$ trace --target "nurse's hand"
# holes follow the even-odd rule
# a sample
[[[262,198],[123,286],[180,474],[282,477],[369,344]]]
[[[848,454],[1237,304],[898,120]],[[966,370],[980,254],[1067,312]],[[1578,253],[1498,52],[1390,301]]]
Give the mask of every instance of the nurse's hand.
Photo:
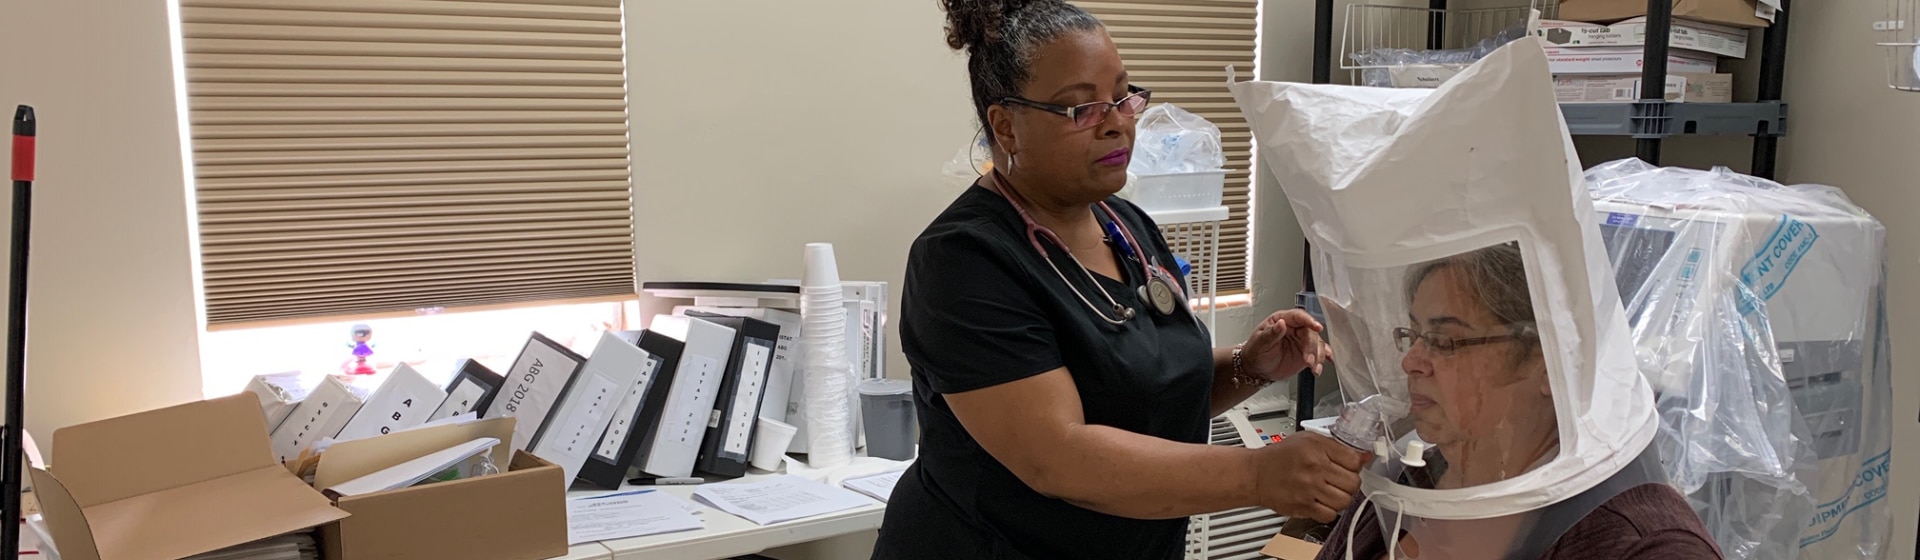
[[[1273,381],[1282,381],[1306,370],[1311,370],[1317,375],[1322,371],[1323,363],[1332,358],[1332,348],[1317,334],[1325,328],[1304,310],[1296,308],[1274,313],[1258,326],[1242,348],[1242,356],[1248,373]]]
[[[1279,443],[1254,450],[1257,498],[1261,505],[1283,515],[1294,517],[1307,517],[1323,523],[1331,523],[1351,504],[1360,485],[1359,470],[1372,459],[1370,454],[1361,452],[1337,441],[1309,432],[1302,432],[1285,438]]]

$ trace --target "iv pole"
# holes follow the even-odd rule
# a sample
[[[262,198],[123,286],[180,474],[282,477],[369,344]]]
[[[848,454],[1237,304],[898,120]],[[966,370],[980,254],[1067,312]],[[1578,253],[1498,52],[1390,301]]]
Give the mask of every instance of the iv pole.
[[[22,528],[22,466],[24,462],[23,405],[26,328],[28,237],[31,208],[31,188],[34,172],[36,124],[33,108],[22,104],[17,109],[13,120],[12,167],[13,183],[10,268],[8,300],[6,372],[6,405],[3,444],[0,448],[0,510],[4,510],[5,520],[0,522],[0,558],[11,560],[18,558],[20,535]]]

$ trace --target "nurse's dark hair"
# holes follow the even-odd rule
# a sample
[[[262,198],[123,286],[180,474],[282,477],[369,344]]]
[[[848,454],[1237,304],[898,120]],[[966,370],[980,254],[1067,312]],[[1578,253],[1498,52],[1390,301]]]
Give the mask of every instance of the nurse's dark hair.
[[[1406,274],[1405,295],[1409,306],[1423,281],[1443,269],[1454,269],[1461,283],[1475,294],[1481,303],[1487,306],[1493,316],[1521,339],[1514,345],[1516,364],[1523,363],[1540,351],[1539,339],[1523,256],[1517,243],[1512,242],[1492,246],[1416,265]]]
[[[1007,98],[1016,96],[1029,79],[1032,59],[1042,46],[1067,33],[1101,29],[1102,23],[1089,13],[1063,0],[939,0],[947,14],[946,40],[950,48],[967,52],[972,98],[977,117],[989,142],[996,141],[987,119],[988,108]]]

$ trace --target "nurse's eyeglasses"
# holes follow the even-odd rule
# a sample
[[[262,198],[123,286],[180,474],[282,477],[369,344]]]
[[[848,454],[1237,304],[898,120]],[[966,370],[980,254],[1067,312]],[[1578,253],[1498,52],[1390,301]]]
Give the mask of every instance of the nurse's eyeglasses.
[[[1067,117],[1071,120],[1076,130],[1092,128],[1105,121],[1110,110],[1115,111],[1124,116],[1135,116],[1145,109],[1150,101],[1151,91],[1134,85],[1128,85],[1129,95],[1113,102],[1093,102],[1070,107],[1033,101],[1018,97],[1008,97],[1001,100],[1002,103],[1018,105],[1038,109]]]
[[[1424,341],[1430,351],[1443,355],[1451,354],[1461,348],[1530,339],[1537,335],[1532,327],[1526,327],[1514,334],[1484,337],[1457,339],[1445,334],[1436,332],[1418,332],[1410,328],[1401,327],[1393,330],[1397,349],[1402,352],[1409,352],[1417,341]]]

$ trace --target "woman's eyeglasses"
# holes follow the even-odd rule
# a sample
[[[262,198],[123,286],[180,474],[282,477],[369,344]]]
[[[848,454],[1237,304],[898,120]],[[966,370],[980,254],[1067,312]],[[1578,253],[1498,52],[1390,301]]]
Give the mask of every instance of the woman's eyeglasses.
[[[1150,101],[1151,91],[1134,85],[1128,85],[1128,96],[1113,102],[1093,102],[1070,107],[1033,101],[1018,97],[1003,98],[1002,103],[1009,103],[1039,109],[1069,118],[1077,129],[1086,129],[1094,127],[1105,121],[1109,111],[1115,111],[1124,116],[1135,116],[1145,109]]]
[[[1431,351],[1445,355],[1450,354],[1461,348],[1520,340],[1527,338],[1527,334],[1513,334],[1485,337],[1457,339],[1445,334],[1436,332],[1418,332],[1410,328],[1401,327],[1393,330],[1397,349],[1402,352],[1409,352],[1417,341],[1423,341]]]

